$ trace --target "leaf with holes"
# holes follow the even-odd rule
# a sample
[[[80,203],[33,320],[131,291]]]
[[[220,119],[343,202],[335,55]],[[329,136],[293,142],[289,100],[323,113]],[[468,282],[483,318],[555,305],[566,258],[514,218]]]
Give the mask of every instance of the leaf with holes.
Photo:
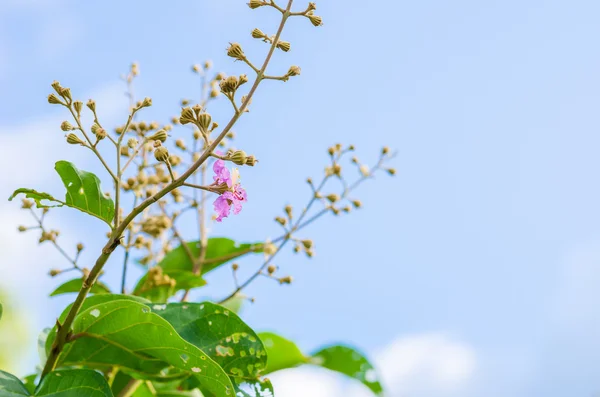
[[[59,175],[67,191],[64,202],[55,198],[49,194],[38,192],[32,189],[18,189],[9,197],[9,201],[13,200],[18,194],[25,194],[26,197],[31,198],[35,201],[38,208],[47,208],[50,206],[41,202],[44,200],[51,201],[57,203],[55,206],[61,206],[65,205],[79,210],[98,218],[111,225],[115,212],[115,208],[113,200],[105,196],[100,187],[100,181],[98,177],[92,173],[77,169],[72,163],[65,161],[58,161],[55,165],[55,169]]]
[[[73,340],[66,345],[58,360],[58,366],[83,366],[103,370],[116,366],[122,371],[137,378],[161,380],[171,380],[178,377],[195,377],[203,389],[216,396],[233,396],[233,385],[224,370],[202,350],[181,338],[171,324],[151,310],[148,305],[129,300],[114,300],[92,306],[80,312],[73,322]]]
[[[165,274],[169,279],[158,285],[148,282],[149,273],[156,271],[160,267],[156,266],[140,278],[134,290],[133,294],[148,299],[153,302],[160,303],[165,302],[179,291],[184,290],[191,290],[206,285],[206,281],[202,277],[197,275],[190,271],[182,270],[172,270],[168,273],[164,272],[162,274],[164,278]]]
[[[73,370],[62,370],[52,372],[45,376],[36,391],[32,394],[22,382],[13,375],[0,370],[0,397],[18,397],[25,396],[48,397],[114,397],[103,375],[95,371],[86,369],[75,369]]]
[[[309,356],[304,355],[295,343],[278,335],[269,332],[259,333],[259,336],[267,349],[268,361],[265,373],[270,373],[284,369],[291,368],[304,364],[309,364],[316,365],[337,372],[341,373],[362,383],[372,391],[375,395],[383,395],[383,389],[374,368],[370,363],[365,356],[352,347],[341,345],[335,345],[323,348]]]
[[[214,361],[218,363],[237,385],[247,383],[252,387],[261,385],[260,375],[267,363],[266,350],[257,334],[234,313],[226,308],[209,302],[203,303],[175,303],[152,306],[154,312],[162,317],[171,324],[182,338],[196,346],[208,354]]]
[[[50,295],[51,297],[68,293],[73,293],[81,291],[83,281],[81,278],[77,278],[68,281],[64,283],[55,289]],[[92,287],[90,292],[93,294],[105,294],[110,293],[110,289],[104,284],[100,282],[96,282]]]
[[[208,238],[205,260],[202,270],[202,274],[208,273],[221,265],[248,253],[253,253],[262,252],[263,243],[259,243],[249,244],[251,243],[238,244],[233,240],[226,238]],[[179,246],[167,254],[159,264],[167,275],[174,270],[181,270],[192,271],[194,266],[183,246]],[[193,257],[198,257],[200,253],[200,246],[198,241],[186,243]]]

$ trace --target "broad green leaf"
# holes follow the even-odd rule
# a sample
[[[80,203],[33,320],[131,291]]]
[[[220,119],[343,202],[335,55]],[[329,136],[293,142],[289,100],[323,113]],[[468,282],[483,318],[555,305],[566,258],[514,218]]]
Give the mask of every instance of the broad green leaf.
[[[63,294],[70,293],[79,292],[82,287],[83,280],[81,278],[77,278],[68,281],[64,283],[55,289],[50,295],[51,297]],[[92,287],[90,293],[95,294],[103,294],[110,293],[110,289],[104,284],[100,282],[96,282]]]
[[[114,397],[103,375],[93,370],[81,369],[73,369],[71,370],[61,370],[52,372],[45,376],[34,395],[38,397]]]
[[[267,360],[265,348],[255,332],[234,313],[224,307],[208,302],[203,303],[175,303],[152,306],[153,311],[168,321],[182,338],[196,346],[205,352],[238,384],[248,383],[252,385],[261,383],[259,379],[261,371],[265,368]]]
[[[143,298],[135,296],[118,294],[101,294],[87,297],[83,303],[80,311],[86,310],[89,307],[108,302],[119,300],[129,300],[141,303],[150,303],[149,301]],[[56,326],[54,326],[47,336],[46,343],[46,354],[49,354],[56,335]],[[69,304],[63,311],[59,317],[60,324],[64,323],[72,304]]]
[[[148,299],[153,302],[160,303],[165,302],[179,291],[184,290],[189,290],[206,285],[206,281],[202,277],[197,275],[190,271],[182,270],[173,270],[168,273],[160,273],[164,276],[165,275],[174,280],[174,284],[166,284],[158,285],[148,282],[149,273],[160,267],[155,267],[148,271],[138,282],[134,290],[133,294]]]
[[[35,392],[36,384],[36,379],[38,378],[38,374],[32,374],[27,376],[22,379],[25,387],[28,391],[29,393],[33,393]]]
[[[295,343],[276,334],[269,332],[261,332],[258,335],[266,348],[268,357],[267,366],[265,373],[271,373],[283,369],[295,367],[299,365],[308,363],[309,359],[304,355]]]
[[[202,269],[202,274],[208,273],[221,265],[247,253],[256,252],[262,252],[263,243],[248,244],[250,243],[238,244],[233,240],[226,238],[210,238],[207,243],[207,247],[205,259],[206,261]],[[193,271],[193,265],[183,246],[179,246],[168,253],[158,265],[162,267],[166,274],[170,274],[171,270],[182,270]],[[198,257],[200,252],[199,241],[187,242],[187,244],[193,256]]]
[[[33,394],[19,379],[12,375],[0,370],[0,397],[36,396],[37,397],[114,397],[103,375],[95,371],[83,369],[76,369],[74,370],[64,370],[52,372],[45,376],[38,388]],[[36,378],[34,374],[27,378]]]
[[[36,204],[37,208],[45,208],[60,207],[66,204],[47,193],[41,192],[31,189],[21,188],[14,191],[12,195],[9,197],[9,201],[12,201],[17,195],[21,194],[25,194],[25,198],[30,198],[34,200]],[[50,201],[56,203],[55,205],[51,205],[42,203],[42,201]]]
[[[42,203],[42,201],[50,201],[58,204],[53,206],[61,206],[65,205],[82,211],[100,219],[111,225],[115,212],[115,208],[113,200],[105,196],[100,187],[100,181],[98,177],[92,173],[77,169],[72,163],[65,161],[58,161],[55,165],[55,169],[61,178],[67,191],[64,202],[55,198],[50,194],[24,188],[18,189],[9,197],[9,201],[13,200],[18,194],[25,194],[26,197],[34,200],[38,208],[46,208],[51,207],[47,204]]]
[[[0,370],[0,397],[9,397],[26,396],[30,396],[29,392],[23,383],[15,376],[4,371]]]
[[[216,396],[233,396],[234,388],[226,373],[208,354],[180,337],[171,324],[158,315],[152,312],[149,306],[129,300],[115,300],[89,307],[78,314],[73,325],[73,335],[80,337],[68,344],[58,360],[58,366],[68,366],[81,365],[97,369],[106,369],[116,365],[123,371],[135,377],[167,380],[183,376],[193,376],[199,381],[203,388]]]
[[[293,342],[275,334],[274,333],[258,333],[267,350],[268,360],[266,374],[284,369],[291,368],[304,364],[312,364],[338,372],[361,382],[377,395],[383,395],[383,390],[375,370],[368,360],[360,353],[356,350],[350,347],[341,345],[335,345],[324,348],[309,356],[305,356],[297,346]]]
[[[375,395],[383,395],[383,390],[378,378],[378,376],[374,368],[366,357],[351,347],[341,345],[337,345],[324,348],[314,353],[311,358],[311,363],[343,374],[359,381],[369,388]]]

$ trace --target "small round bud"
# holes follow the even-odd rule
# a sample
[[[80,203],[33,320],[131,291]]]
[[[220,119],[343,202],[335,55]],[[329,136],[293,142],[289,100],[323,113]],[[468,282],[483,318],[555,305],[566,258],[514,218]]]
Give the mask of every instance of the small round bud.
[[[130,156],[129,147],[125,146],[121,146],[120,151],[120,155],[123,156],[128,157]]]
[[[276,266],[274,265],[269,265],[267,269],[267,270],[269,274],[273,274],[276,270]]]
[[[247,159],[247,155],[244,151],[240,150],[236,150],[238,151],[230,151],[228,154],[228,159],[232,161],[234,163],[238,165],[243,165],[246,163]]]
[[[238,87],[248,82],[249,81],[247,75],[245,74],[243,74],[239,76],[239,78]],[[242,100],[243,101],[245,101],[244,97]]]
[[[182,139],[177,139],[175,143],[176,147],[177,147],[183,150],[186,150],[186,146],[184,140]]]
[[[132,75],[135,76],[139,75],[139,66],[137,62],[133,62],[130,69]]]
[[[80,139],[77,135],[73,133],[69,133],[66,137],[67,139],[67,143],[72,144],[76,144],[85,145],[85,142]]]
[[[78,243],[76,247],[78,252],[80,252],[84,249],[84,245],[82,243]]]
[[[331,157],[332,156],[335,154],[335,148],[333,147],[329,147],[328,149],[328,153]]]
[[[63,121],[61,124],[61,130],[67,132],[65,131],[70,131],[74,129],[72,125],[67,121]]]
[[[61,272],[60,270],[56,269],[52,269],[49,271],[49,275],[52,277],[54,277],[60,274]]]
[[[93,112],[95,112],[96,108],[96,104],[94,100],[91,99],[90,98],[86,104],[86,106]]]
[[[286,41],[278,41],[277,45],[276,45],[278,49],[282,50],[282,51],[286,52],[290,51],[291,47],[291,43],[290,43]]]
[[[227,55],[231,57],[239,60],[243,60],[245,57],[244,53],[241,46],[237,43],[230,43],[230,45],[227,49]]]
[[[192,71],[195,73],[200,73],[202,71],[202,67],[200,65],[196,64],[195,63],[192,67]]]
[[[62,88],[59,93],[59,94],[69,102],[72,100],[71,93],[69,88]]]
[[[245,164],[249,166],[253,166],[259,161],[254,157],[256,156],[251,155],[247,157],[246,162]]]
[[[340,200],[340,199],[339,195],[335,194],[330,194],[326,196],[327,200],[328,200],[332,203],[334,203]]]
[[[154,152],[154,155],[157,161],[163,162],[167,162],[169,158],[169,154],[167,148],[161,145],[156,148]]]
[[[198,116],[198,127],[200,128],[201,132],[206,134],[208,132],[212,122],[212,118],[210,114],[208,113],[200,113]]]
[[[19,226],[18,227],[18,231],[20,232],[24,232],[28,230],[27,227],[26,227],[22,225],[21,225]]]
[[[393,168],[389,168],[385,171],[387,171],[389,175],[394,176],[396,174],[396,170]]]
[[[323,24],[322,18],[320,16],[312,15],[308,15],[308,17],[311,23],[316,27],[322,26]]]
[[[62,92],[62,87],[59,82],[55,80],[51,85],[51,86],[56,92],[60,94],[61,90]]]
[[[279,281],[282,284],[291,284],[293,280],[294,279],[290,276],[285,276],[287,277],[280,278]]]
[[[362,175],[366,177],[370,175],[370,172],[368,166],[363,164],[364,165],[361,165],[359,169]]]
[[[275,220],[277,222],[281,225],[284,226],[287,224],[287,220],[285,218],[281,217],[276,217]]]
[[[141,102],[141,106],[139,106],[140,108],[152,106],[152,99],[148,97],[147,97]]]
[[[266,36],[260,29],[256,28],[252,31],[252,37],[256,39],[262,39],[266,37]]]
[[[182,108],[181,115],[178,121],[182,124],[187,124],[195,121],[195,114],[193,110],[189,107],[184,107],[186,108]]]
[[[73,104],[73,106],[77,113],[79,115],[81,112],[83,104],[81,101],[75,101]]]
[[[57,96],[54,94],[50,94],[47,99],[50,104],[63,104],[63,102],[59,100]]]
[[[287,76],[293,77],[301,74],[301,68],[297,66],[291,66],[287,73]]]
[[[246,4],[252,9],[255,9],[266,5],[268,3],[266,3],[262,0],[250,0],[250,2]]]
[[[133,138],[129,138],[127,142],[127,146],[132,149],[136,148],[138,144],[139,143],[137,139]]]
[[[166,141],[168,136],[166,130],[164,129],[160,129],[147,139],[155,141],[164,142]]]
[[[239,269],[239,265],[237,263],[233,263],[235,264],[232,264],[232,269],[233,271],[237,271]]]
[[[381,153],[384,155],[388,154],[390,150],[389,147],[385,146],[384,148],[383,146]]]
[[[173,166],[175,167],[179,165],[182,161],[181,157],[175,155],[171,155],[169,158],[169,163]]]
[[[313,244],[312,240],[302,240],[302,243],[305,248],[309,250],[312,248]]]
[[[34,203],[33,201],[27,199],[23,199],[21,208],[24,209],[29,209],[33,207]]]

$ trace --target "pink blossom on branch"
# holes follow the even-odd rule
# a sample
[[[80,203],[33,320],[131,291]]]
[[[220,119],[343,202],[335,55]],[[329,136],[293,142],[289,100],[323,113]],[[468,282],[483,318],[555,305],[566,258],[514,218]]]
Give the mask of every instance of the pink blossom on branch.
[[[216,221],[221,222],[223,218],[228,217],[233,206],[233,213],[237,215],[242,209],[242,203],[247,201],[247,195],[245,189],[242,188],[239,182],[239,173],[236,167],[232,173],[227,169],[223,160],[217,160],[213,166],[213,171],[215,172],[213,185],[227,187],[227,188],[214,202],[214,208],[217,215]]]

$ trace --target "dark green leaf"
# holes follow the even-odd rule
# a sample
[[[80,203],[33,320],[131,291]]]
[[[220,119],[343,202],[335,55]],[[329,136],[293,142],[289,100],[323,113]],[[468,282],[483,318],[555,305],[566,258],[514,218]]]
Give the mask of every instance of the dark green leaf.
[[[89,307],[108,302],[119,300],[129,300],[141,303],[150,303],[149,301],[143,298],[135,296],[118,294],[100,294],[98,295],[90,296],[84,300],[83,304],[80,311],[86,310]],[[48,354],[56,336],[56,326],[54,326],[46,337],[46,354]],[[63,324],[73,304],[69,304],[58,318],[60,322]]]
[[[63,294],[70,293],[79,292],[82,287],[83,280],[81,278],[77,278],[68,281],[64,283],[55,289],[50,295],[51,297]],[[92,287],[90,292],[93,294],[103,294],[110,293],[110,289],[104,284],[100,282],[96,282]]]
[[[100,181],[98,177],[92,173],[79,170],[71,163],[66,161],[60,161],[55,164],[55,169],[58,173],[67,191],[64,203],[47,193],[38,192],[32,189],[18,189],[9,197],[9,201],[13,199],[19,194],[24,194],[35,201],[38,208],[46,208],[50,206],[41,202],[44,200],[59,203],[54,206],[61,206],[66,205],[70,207],[78,209],[102,220],[111,225],[115,213],[115,209],[113,200],[105,196],[100,186]]]
[[[156,285],[148,282],[148,273],[145,274],[138,282],[133,292],[135,295],[143,297],[153,302],[160,303],[165,302],[172,296],[181,290],[189,290],[206,285],[206,281],[202,277],[197,275],[190,271],[180,270],[173,270],[168,273],[163,273],[176,282],[174,286],[170,284]]]
[[[314,353],[311,359],[311,363],[343,374],[361,382],[377,395],[381,395],[383,392],[382,386],[378,380],[378,376],[374,368],[368,360],[360,353],[354,349],[347,346],[337,345],[324,348]]]
[[[258,334],[264,345],[267,351],[267,355],[268,359],[266,373],[274,372],[283,369],[295,367],[299,365],[308,363],[309,359],[304,355],[295,343],[276,334],[268,332],[263,332]]]
[[[262,252],[262,243],[248,244],[250,243],[238,244],[233,240],[226,238],[210,238],[208,241],[205,259],[205,263],[202,269],[202,274],[207,273],[221,265],[238,257],[251,252]],[[183,246],[179,246],[168,253],[159,264],[167,275],[173,270],[182,270],[193,271],[193,265]],[[191,252],[194,257],[198,257],[200,252],[199,241],[187,243]]]
[[[150,310],[149,306],[129,300],[116,300],[95,305],[80,312],[73,323],[73,335],[77,339],[67,344],[57,363],[62,366],[82,365],[98,369],[105,369],[115,366],[136,377],[167,380],[175,376],[192,376],[198,379],[204,389],[217,396],[233,395],[233,386],[223,369],[204,352],[180,337],[171,324]],[[163,371],[171,366],[173,371]]]
[[[82,211],[102,219],[110,225],[114,217],[115,212],[115,208],[113,200],[105,196],[100,186],[100,179],[95,175],[85,171],[78,170],[72,163],[65,161],[58,161],[55,165],[55,169],[60,176],[67,191],[66,198],[66,205],[79,209]]]
[[[36,384],[36,380],[38,376],[37,374],[32,374],[23,378],[24,387],[25,386],[29,393],[33,393],[35,392]]]
[[[13,194],[9,197],[9,201],[12,201],[17,195],[21,194],[25,194],[25,198],[30,198],[34,200],[36,204],[37,208],[44,208],[61,207],[66,203],[56,199],[48,193],[39,192],[32,189],[21,188],[16,190],[15,190]],[[42,203],[43,200],[45,200],[57,203],[56,205],[51,205]]]
[[[31,396],[24,384],[15,376],[9,373],[0,370],[0,397],[8,397],[27,396]]]
[[[36,397],[114,397],[103,375],[95,371],[84,369],[75,369],[73,370],[61,370],[52,372],[44,377],[35,394]]]
[[[265,348],[258,337],[251,328],[242,321],[236,314],[221,306],[208,302],[203,303],[176,303],[152,306],[153,311],[171,323],[180,336],[205,352],[222,367],[227,374],[238,384],[247,383],[251,384],[260,383],[259,378],[266,365],[267,360]]]

